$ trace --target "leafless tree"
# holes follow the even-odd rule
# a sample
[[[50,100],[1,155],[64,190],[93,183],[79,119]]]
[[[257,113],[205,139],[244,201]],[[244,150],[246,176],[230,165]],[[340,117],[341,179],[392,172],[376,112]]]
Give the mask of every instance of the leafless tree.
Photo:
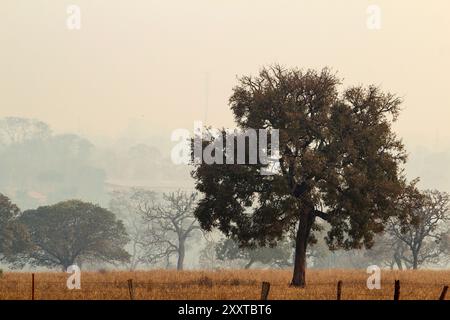
[[[408,250],[407,246],[404,242],[393,235],[389,232],[384,232],[383,234],[379,235],[375,239],[375,245],[369,250],[364,250],[364,256],[369,259],[370,262],[385,267],[389,267],[392,271],[396,266],[399,270],[403,270],[405,268],[410,268],[410,265],[402,259],[406,254]]]
[[[161,243],[157,227],[144,220],[141,213],[142,208],[149,208],[154,206],[157,200],[157,195],[155,192],[141,188],[133,188],[130,190],[116,190],[112,192],[112,199],[110,203],[110,209],[120,217],[126,226],[130,239],[127,249],[131,256],[128,265],[128,270],[134,270],[143,265],[153,265],[158,263],[171,254],[170,248]]]
[[[397,242],[396,258],[403,261],[414,269],[425,263],[435,263],[439,261],[448,249],[448,244],[446,239],[448,239],[449,231],[446,225],[450,218],[449,211],[449,207],[450,197],[448,193],[442,192],[435,190],[425,190],[420,196],[405,204],[406,209],[402,218],[403,222],[401,223],[397,220],[391,220],[387,231]]]
[[[195,231],[200,229],[193,213],[195,207],[197,196],[195,192],[189,193],[178,190],[178,191],[166,194],[163,194],[163,199],[162,203],[156,204],[142,203],[139,209],[146,224],[151,227],[150,231],[154,242],[165,248],[164,252],[166,256],[177,255],[177,270],[182,270],[183,268],[186,251],[186,244],[188,239],[193,235]]]

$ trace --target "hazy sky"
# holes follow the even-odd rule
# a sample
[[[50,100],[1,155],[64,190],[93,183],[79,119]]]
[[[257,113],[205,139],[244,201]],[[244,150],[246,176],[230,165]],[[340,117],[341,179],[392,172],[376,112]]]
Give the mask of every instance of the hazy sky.
[[[2,0],[0,4],[0,117],[11,116],[35,117],[47,122],[58,132],[72,131],[91,136],[115,137],[126,133],[157,134],[181,127],[192,128],[194,120],[205,120],[210,125],[231,127],[233,123],[227,102],[238,75],[256,73],[261,66],[273,63],[306,68],[333,67],[344,78],[346,84],[376,84],[403,97],[405,101],[397,130],[409,145],[422,144],[450,145],[450,83],[448,79],[450,72],[450,2],[446,0],[393,1],[335,0],[285,1],[239,0],[181,0],[175,1],[127,0]],[[371,30],[366,27],[367,8],[371,3],[381,7],[381,30]],[[66,9],[72,3],[81,8],[81,31],[68,30]]]

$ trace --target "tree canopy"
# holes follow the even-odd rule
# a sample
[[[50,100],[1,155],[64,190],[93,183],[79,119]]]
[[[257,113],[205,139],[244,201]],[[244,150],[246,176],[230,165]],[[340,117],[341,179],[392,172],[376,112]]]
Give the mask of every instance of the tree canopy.
[[[122,221],[116,219],[115,215],[109,211],[97,205],[76,200],[69,200],[49,206],[43,206],[33,210],[26,210],[19,219],[28,229],[33,247],[26,261],[34,265],[39,265],[49,267],[61,267],[65,270],[68,266],[85,261],[98,261],[111,263],[128,261],[130,255],[123,249],[129,239]]]
[[[8,260],[10,263],[18,255],[24,253],[29,247],[29,237],[26,228],[18,222],[18,219],[20,214],[20,210],[17,205],[13,204],[9,198],[0,193],[0,260]]]

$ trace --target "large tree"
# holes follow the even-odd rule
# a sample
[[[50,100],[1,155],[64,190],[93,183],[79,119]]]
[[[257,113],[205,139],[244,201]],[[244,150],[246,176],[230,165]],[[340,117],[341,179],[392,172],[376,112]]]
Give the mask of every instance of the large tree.
[[[72,264],[84,261],[97,261],[110,263],[119,262],[125,262],[129,260],[129,254],[123,249],[129,239],[122,221],[116,219],[115,215],[109,211],[97,205],[76,200],[69,200],[49,206],[43,206],[33,210],[26,210],[19,219],[27,228],[34,248],[30,253],[27,261],[34,265],[39,265],[49,267],[62,267],[64,271]]]
[[[382,231],[389,218],[396,215],[395,202],[405,183],[401,171],[401,164],[407,159],[403,145],[391,129],[391,123],[396,120],[401,100],[394,95],[382,92],[376,87],[351,87],[339,93],[340,80],[326,68],[321,71],[290,69],[276,66],[262,69],[257,77],[245,76],[240,79],[230,99],[230,106],[239,129],[279,129],[279,170],[273,170],[272,175],[262,174],[261,169],[267,169],[265,164],[212,164],[196,161],[193,176],[196,180],[196,187],[204,196],[198,203],[195,214],[205,231],[216,227],[229,236],[236,237],[243,246],[256,244],[264,246],[281,240],[286,232],[292,232],[296,243],[292,286],[305,286],[306,255],[308,242],[313,240],[313,231],[317,217],[331,224],[325,240],[331,248],[351,248],[370,247],[373,243],[374,235]],[[209,140],[223,139],[223,135],[219,135]],[[212,153],[218,151],[219,142]],[[227,154],[226,146],[222,151]]]

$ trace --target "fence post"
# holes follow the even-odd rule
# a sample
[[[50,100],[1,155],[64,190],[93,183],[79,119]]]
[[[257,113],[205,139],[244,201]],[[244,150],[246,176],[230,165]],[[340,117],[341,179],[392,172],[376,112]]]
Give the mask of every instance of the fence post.
[[[31,300],[35,300],[35,275],[36,274],[32,273],[31,286]]]
[[[269,293],[270,289],[270,283],[268,282],[262,282],[261,299],[262,300],[267,300],[268,298]]]
[[[128,288],[129,292],[130,300],[134,300],[134,296],[133,281],[134,280],[131,279],[127,280],[128,284]]]
[[[337,300],[341,300],[342,288],[342,282],[340,279],[337,284]]]
[[[444,286],[442,290],[441,294],[439,298],[440,301],[445,300],[445,297],[448,290],[448,286]]]
[[[400,296],[400,280],[395,280],[394,295],[394,299],[395,301],[399,300]]]

